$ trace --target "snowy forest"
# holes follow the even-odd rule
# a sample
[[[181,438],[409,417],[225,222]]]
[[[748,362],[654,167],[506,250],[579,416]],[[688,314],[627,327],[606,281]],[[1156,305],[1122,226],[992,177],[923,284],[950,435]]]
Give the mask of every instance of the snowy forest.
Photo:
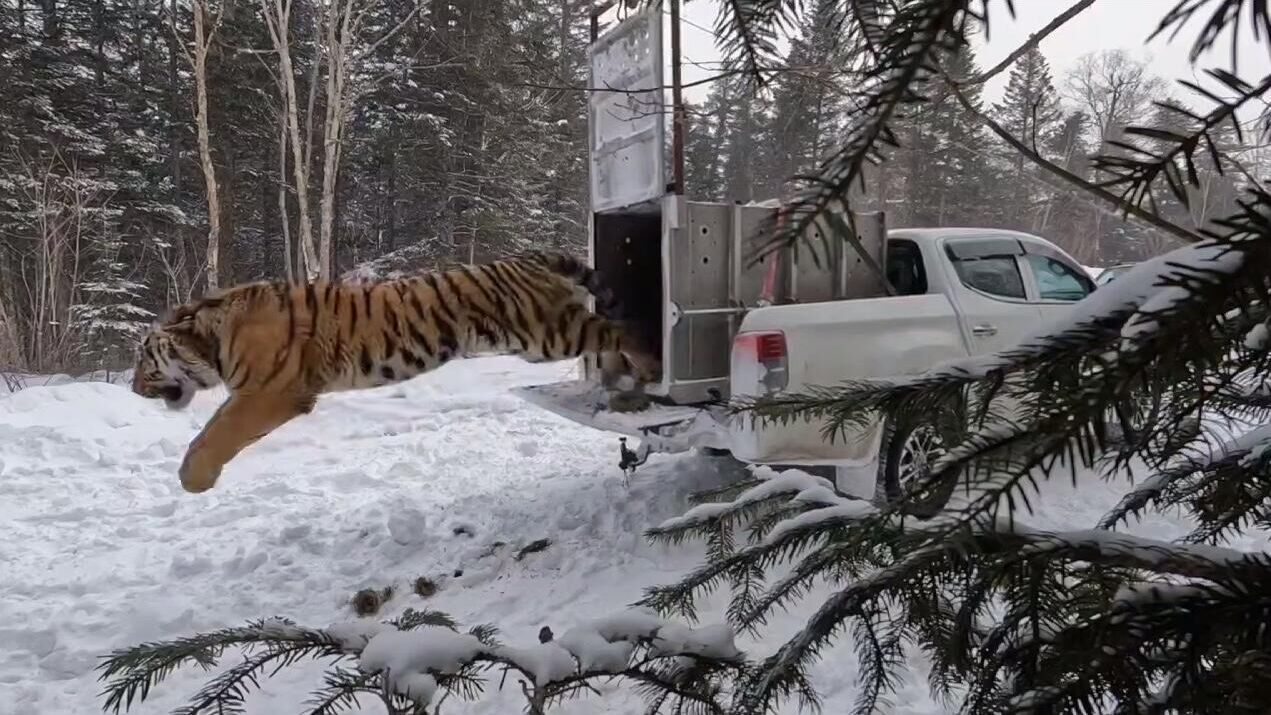
[[[337,713],[867,713],[1265,715],[1271,705],[1271,64],[1271,4],[1264,0],[1175,0],[1159,3],[1126,42],[1175,41],[1191,68],[1163,79],[1112,31],[1060,73],[1045,57],[1047,37],[1128,0],[1074,0],[997,64],[977,60],[978,39],[1025,5],[1015,0],[731,0],[717,5],[718,64],[686,112],[689,198],[731,202],[780,200],[786,210],[757,241],[780,251],[817,243],[807,229],[840,210],[885,209],[891,227],[971,225],[1022,229],[1055,241],[1088,267],[1135,264],[1074,302],[1029,287],[995,346],[957,340],[1000,331],[943,295],[891,295],[867,302],[746,307],[725,401],[652,401],[624,416],[568,363],[503,356],[451,360],[442,375],[312,397],[304,370],[277,389],[236,382],[218,357],[255,324],[175,320],[132,388],[91,377],[10,390],[0,400],[0,643],[0,713],[14,712]],[[356,280],[546,247],[582,250],[587,222],[587,7],[569,0],[462,0],[399,5],[397,0],[171,0],[166,4],[0,0],[0,374],[122,368],[136,335],[171,303],[254,278]],[[208,388],[193,371],[226,373],[230,386],[165,406],[146,392],[173,371]],[[227,454],[235,464],[218,490],[188,489],[184,457],[201,451]],[[962,263],[1005,258],[1030,266],[1025,246],[958,251],[944,244],[952,284]],[[863,461],[784,447],[863,438]],[[274,366],[322,361],[291,338]],[[243,439],[228,447],[208,425],[233,422]],[[305,292],[294,290],[286,313],[294,338]],[[630,470],[627,436],[641,440],[639,473]],[[810,306],[825,319],[790,315]]]
[[[25,373],[121,368],[140,329],[165,307],[214,287],[255,279],[362,274],[487,259],[533,247],[583,248],[586,228],[586,4],[577,0],[315,3],[304,0],[171,0],[0,0],[0,367]],[[871,173],[859,209],[886,209],[891,227],[970,225],[1022,229],[1053,240],[1089,266],[1140,260],[1173,246],[1169,239],[1047,174],[994,136],[953,97],[939,93],[893,125],[900,144]],[[781,197],[786,179],[809,171],[841,140],[847,111],[859,89],[863,49],[841,38],[842,4],[825,3],[793,30],[784,64],[758,93],[741,75],[719,71],[703,100],[688,107],[687,186],[691,198],[741,202]],[[1173,88],[1132,55],[1117,49],[1090,55],[1066,76],[1056,76],[1036,49],[1011,66],[1007,90],[999,103],[983,102],[976,83],[965,91],[976,110],[1078,177],[1094,177],[1089,157],[1113,145],[1125,124],[1152,114]],[[1245,172],[1267,163],[1258,146],[1223,146],[1224,155],[1245,163],[1240,170],[1201,176],[1202,200],[1160,208],[1171,221],[1190,227],[1230,213]],[[971,78],[983,71],[969,47],[948,64],[949,73]]]

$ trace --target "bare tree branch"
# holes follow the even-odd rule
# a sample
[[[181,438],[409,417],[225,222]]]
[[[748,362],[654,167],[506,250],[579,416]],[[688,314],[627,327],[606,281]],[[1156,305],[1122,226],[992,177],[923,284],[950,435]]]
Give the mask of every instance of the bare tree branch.
[[[1026,41],[995,66],[966,81],[962,82],[960,86],[970,86],[982,84],[999,74],[1020,58],[1039,45],[1041,41],[1086,9],[1093,5],[1095,0],[1077,0],[1079,1],[1057,16],[1037,32],[1030,35]]]

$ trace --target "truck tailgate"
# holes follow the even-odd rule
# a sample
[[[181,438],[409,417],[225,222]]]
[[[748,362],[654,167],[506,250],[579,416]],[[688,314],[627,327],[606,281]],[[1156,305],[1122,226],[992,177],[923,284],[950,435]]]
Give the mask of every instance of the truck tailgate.
[[[609,394],[595,382],[586,380],[575,380],[548,384],[513,388],[513,392],[526,401],[577,423],[598,429],[662,443],[657,448],[669,451],[678,451],[698,446],[720,447],[717,421],[706,405],[665,405],[654,403],[642,410],[631,412],[616,412],[609,409]]]

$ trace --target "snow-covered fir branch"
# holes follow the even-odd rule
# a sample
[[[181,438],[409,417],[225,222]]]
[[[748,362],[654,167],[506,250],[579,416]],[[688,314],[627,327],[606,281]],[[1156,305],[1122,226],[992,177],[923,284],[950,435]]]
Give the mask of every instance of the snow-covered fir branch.
[[[444,612],[407,610],[400,618],[386,622],[346,622],[319,629],[298,626],[289,620],[276,618],[166,642],[148,643],[113,652],[99,667],[105,686],[105,709],[119,713],[145,701],[155,687],[176,669],[189,665],[218,669],[230,649],[241,653],[241,659],[219,673],[193,697],[183,713],[236,711],[262,678],[304,660],[327,660],[332,666],[304,712],[334,712],[363,698],[380,700],[390,713],[431,713],[448,697],[470,700],[480,698],[489,672],[499,672],[501,685],[511,674],[526,698],[529,713],[546,713],[555,702],[584,693],[590,680],[615,677],[634,680],[658,697],[655,712],[662,706],[680,707],[686,703],[717,712],[722,679],[744,667],[744,656],[736,647],[732,629],[722,624],[694,628],[662,619],[648,609],[628,610],[575,626],[559,637],[541,636],[538,644],[515,646],[500,643],[494,626],[478,626],[463,633]],[[347,659],[357,662],[354,668],[336,666]]]

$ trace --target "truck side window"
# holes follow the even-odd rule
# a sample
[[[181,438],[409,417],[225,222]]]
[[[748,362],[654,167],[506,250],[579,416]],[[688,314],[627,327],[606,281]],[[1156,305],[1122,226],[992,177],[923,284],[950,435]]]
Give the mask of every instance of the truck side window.
[[[1093,289],[1091,281],[1077,273],[1075,269],[1056,259],[1042,255],[1028,254],[1027,260],[1037,282],[1041,300],[1079,301],[1086,297]]]
[[[967,286],[992,295],[1023,300],[1026,296],[1023,281],[1016,260],[1013,256],[990,256],[981,258],[954,259],[953,263],[960,280]]]
[[[888,281],[900,296],[925,294],[928,289],[925,267],[921,251],[917,245],[910,241],[893,239],[888,241],[885,270]]]

